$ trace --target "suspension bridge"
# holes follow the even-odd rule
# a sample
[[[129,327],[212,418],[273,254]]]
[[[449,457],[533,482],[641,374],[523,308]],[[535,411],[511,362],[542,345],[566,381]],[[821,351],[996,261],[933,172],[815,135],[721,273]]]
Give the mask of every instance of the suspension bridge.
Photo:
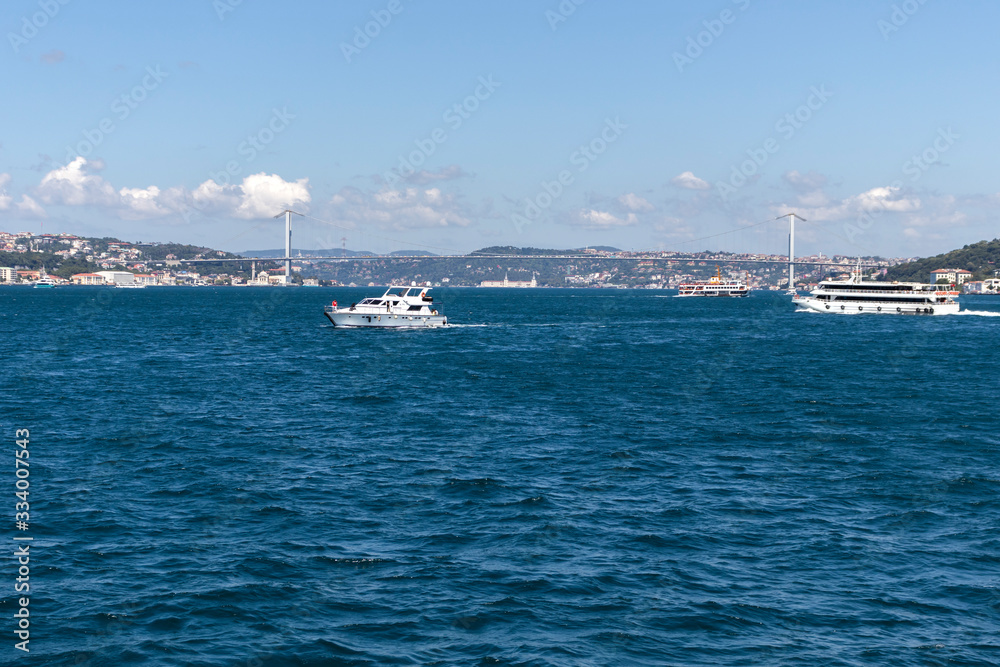
[[[762,256],[752,253],[690,253],[662,250],[630,251],[599,251],[538,254],[487,253],[480,251],[469,253],[439,254],[358,254],[347,256],[292,254],[292,235],[291,216],[295,215],[331,224],[291,210],[285,210],[274,218],[285,218],[284,255],[279,257],[259,257],[209,258],[161,260],[150,263],[167,266],[186,264],[213,263],[284,263],[286,281],[291,281],[293,261],[309,260],[334,263],[366,261],[395,260],[405,261],[458,259],[467,260],[531,260],[546,259],[575,260],[679,262],[696,261],[724,264],[787,264],[790,284],[794,284],[795,266],[820,267],[824,266],[845,267],[844,263],[822,258],[816,259],[809,257],[799,258],[795,257],[795,221],[808,222],[796,213],[785,214],[773,220],[788,218],[788,254],[783,256]],[[868,268],[886,266],[882,263],[855,261],[850,264]],[[704,238],[712,238],[729,232]]]

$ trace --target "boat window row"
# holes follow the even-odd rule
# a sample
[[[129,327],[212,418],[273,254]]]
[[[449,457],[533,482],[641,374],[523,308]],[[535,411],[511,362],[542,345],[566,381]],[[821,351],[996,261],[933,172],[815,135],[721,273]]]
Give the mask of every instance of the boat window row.
[[[837,283],[824,283],[823,288],[825,289],[843,291],[874,291],[897,292],[909,292],[914,290],[914,286],[907,284],[891,284],[887,283],[883,285],[861,284]]]
[[[918,303],[922,304],[931,302],[925,297],[896,297],[888,298],[876,296],[871,296],[853,295],[844,297],[840,297],[827,295],[823,295],[818,298],[824,301],[833,301],[837,302],[841,301],[851,303],[863,302],[900,303]]]

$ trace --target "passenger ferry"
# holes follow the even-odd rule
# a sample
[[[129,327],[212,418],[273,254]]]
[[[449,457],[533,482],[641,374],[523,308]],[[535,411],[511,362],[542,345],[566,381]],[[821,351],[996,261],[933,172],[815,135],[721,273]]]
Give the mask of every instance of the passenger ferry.
[[[717,274],[706,281],[699,281],[679,284],[679,296],[685,297],[690,296],[721,297],[745,297],[749,295],[750,289],[746,283],[740,280],[722,280],[720,269],[717,265]]]
[[[941,315],[959,313],[960,305],[955,298],[959,295],[954,286],[904,282],[890,282],[864,281],[859,270],[851,273],[850,278],[835,280],[824,280],[808,295],[794,297],[792,301],[800,311],[811,310],[821,312]]]
[[[338,328],[355,327],[382,328],[424,328],[447,326],[447,317],[439,312],[433,305],[433,297],[426,295],[430,288],[422,287],[390,286],[380,298],[366,298],[348,307],[339,307],[336,301],[324,308],[324,313],[333,325]]]

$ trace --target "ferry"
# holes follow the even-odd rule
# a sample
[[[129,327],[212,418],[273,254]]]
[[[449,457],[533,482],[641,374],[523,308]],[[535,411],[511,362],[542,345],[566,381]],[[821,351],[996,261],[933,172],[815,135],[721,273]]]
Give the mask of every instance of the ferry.
[[[934,285],[922,283],[865,281],[858,269],[847,278],[821,281],[809,295],[796,295],[792,300],[798,311],[815,311],[819,312],[939,315],[959,313],[960,305],[956,299],[960,294],[953,285]]]
[[[430,288],[422,287],[390,286],[382,296],[377,298],[366,298],[347,307],[339,307],[336,301],[324,308],[324,314],[336,328],[356,327],[375,328],[429,328],[447,326],[447,318],[433,304],[433,298],[427,294]]]
[[[724,280],[721,276],[721,271],[717,265],[717,273],[707,281],[698,281],[679,284],[679,296],[686,297],[690,296],[719,297],[745,297],[749,295],[750,289],[746,282],[739,280]]]
[[[45,275],[38,280],[34,283],[33,288],[53,288],[57,286],[56,281],[50,277]]]

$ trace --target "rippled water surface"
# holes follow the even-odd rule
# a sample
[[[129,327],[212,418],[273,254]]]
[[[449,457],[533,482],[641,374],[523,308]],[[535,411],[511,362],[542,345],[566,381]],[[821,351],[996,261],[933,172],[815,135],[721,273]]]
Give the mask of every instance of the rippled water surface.
[[[962,298],[972,315],[945,317],[843,316],[794,312],[786,297],[764,293],[742,300],[677,299],[656,291],[550,290],[434,290],[455,327],[431,331],[334,331],[321,315],[324,302],[355,300],[372,289],[28,289],[0,289],[0,344],[3,356],[2,434],[12,452],[15,428],[31,430],[32,637],[30,658],[13,649],[13,621],[4,621],[2,660],[44,665],[991,665],[1000,663],[1000,438],[998,434],[1000,297]],[[11,619],[15,567],[8,558],[1,612]],[[13,457],[8,457],[8,542],[13,535]]]

